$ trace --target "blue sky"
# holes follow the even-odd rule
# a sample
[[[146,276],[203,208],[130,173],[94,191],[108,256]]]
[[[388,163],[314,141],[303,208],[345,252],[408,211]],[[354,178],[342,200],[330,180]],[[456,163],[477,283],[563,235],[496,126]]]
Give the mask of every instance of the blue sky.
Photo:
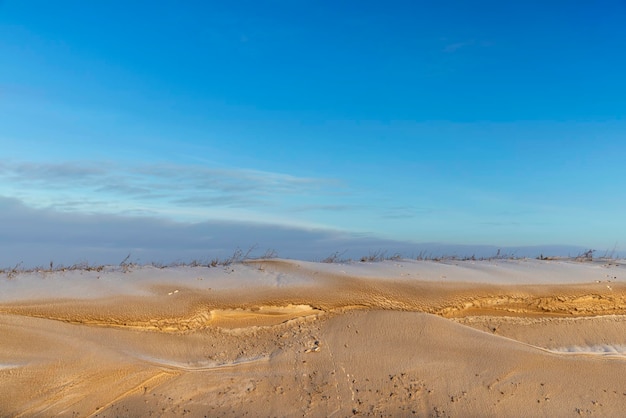
[[[624,182],[626,150],[626,4],[622,1],[579,2],[351,1],[235,1],[231,2],[95,1],[4,1],[0,3],[0,196],[6,215],[16,209],[51,221],[40,229],[54,231],[56,215],[76,214],[84,225],[112,216],[122,224],[130,219],[188,228],[190,224],[251,225],[301,232],[302,240],[291,240],[288,248],[305,247],[312,231],[368,238],[372,246],[396,242],[507,246],[537,246],[555,244],[624,249],[626,235]],[[241,246],[253,245],[243,233],[237,238]],[[94,247],[100,246],[98,230],[91,230]],[[106,243],[126,251],[126,241]],[[34,222],[19,216],[27,230]],[[4,233],[4,244],[11,247],[10,234]]]

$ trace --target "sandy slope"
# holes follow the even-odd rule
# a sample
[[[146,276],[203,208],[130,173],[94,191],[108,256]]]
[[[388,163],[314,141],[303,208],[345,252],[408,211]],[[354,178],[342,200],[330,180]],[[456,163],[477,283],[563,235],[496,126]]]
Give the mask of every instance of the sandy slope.
[[[378,263],[326,264],[271,260],[217,268],[136,269],[127,273],[113,268],[97,272],[41,272],[0,279],[0,416],[357,416],[623,416],[626,402],[626,265],[619,263],[585,263],[526,260],[436,263],[403,261]]]

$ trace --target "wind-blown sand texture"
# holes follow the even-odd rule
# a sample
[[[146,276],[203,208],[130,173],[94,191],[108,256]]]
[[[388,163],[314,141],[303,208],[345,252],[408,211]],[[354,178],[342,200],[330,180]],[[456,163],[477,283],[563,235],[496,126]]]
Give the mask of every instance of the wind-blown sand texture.
[[[81,416],[99,417],[138,416],[313,416],[457,416],[461,417],[546,416],[625,416],[626,404],[626,263],[615,261],[586,262],[523,260],[446,261],[396,261],[332,264],[279,260],[258,260],[228,266],[124,269],[109,267],[101,271],[31,272],[0,278],[0,416]]]

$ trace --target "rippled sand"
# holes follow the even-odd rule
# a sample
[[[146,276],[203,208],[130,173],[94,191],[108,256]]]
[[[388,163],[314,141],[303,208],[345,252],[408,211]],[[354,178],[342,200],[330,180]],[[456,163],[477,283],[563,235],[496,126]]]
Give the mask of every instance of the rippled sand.
[[[36,272],[0,278],[0,416],[356,416],[623,416],[626,405],[626,265],[619,262],[590,262],[519,260],[453,261],[442,262],[390,261],[378,263],[325,264],[280,260],[263,260],[223,267],[135,268],[129,271],[111,267],[98,271]]]

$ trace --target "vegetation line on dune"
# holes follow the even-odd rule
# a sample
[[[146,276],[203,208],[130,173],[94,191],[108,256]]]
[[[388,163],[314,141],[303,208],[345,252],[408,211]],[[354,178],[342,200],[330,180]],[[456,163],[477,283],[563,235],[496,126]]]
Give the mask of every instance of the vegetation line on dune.
[[[12,279],[23,273],[38,273],[42,274],[59,272],[78,271],[117,272],[128,273],[134,269],[149,266],[161,269],[177,267],[204,267],[208,268],[225,267],[232,265],[274,259],[278,258],[278,254],[272,248],[257,256],[252,256],[257,246],[253,246],[244,251],[240,248],[236,248],[231,256],[222,259],[215,257],[208,259],[195,259],[187,262],[178,261],[165,264],[158,262],[141,263],[132,261],[130,252],[118,265],[93,264],[83,261],[67,266],[51,261],[47,267],[39,266],[30,268],[24,267],[22,261],[11,267],[0,268],[0,274],[4,274],[7,279]],[[411,257],[405,257],[398,253],[389,254],[384,250],[376,250],[358,258],[358,262],[375,262],[408,260],[441,262],[446,261],[479,261],[502,260],[519,260],[528,259],[524,257],[518,257],[514,254],[503,253],[499,250],[492,256],[485,257],[448,255],[437,256],[425,251]],[[555,261],[559,260],[583,262],[602,261],[607,262],[624,260],[608,252],[602,257],[594,258],[595,250],[587,250],[575,256],[567,256],[559,257],[539,255],[535,259],[545,261]],[[355,260],[343,257],[346,251],[337,251],[317,261],[321,263],[332,264],[354,262]]]

